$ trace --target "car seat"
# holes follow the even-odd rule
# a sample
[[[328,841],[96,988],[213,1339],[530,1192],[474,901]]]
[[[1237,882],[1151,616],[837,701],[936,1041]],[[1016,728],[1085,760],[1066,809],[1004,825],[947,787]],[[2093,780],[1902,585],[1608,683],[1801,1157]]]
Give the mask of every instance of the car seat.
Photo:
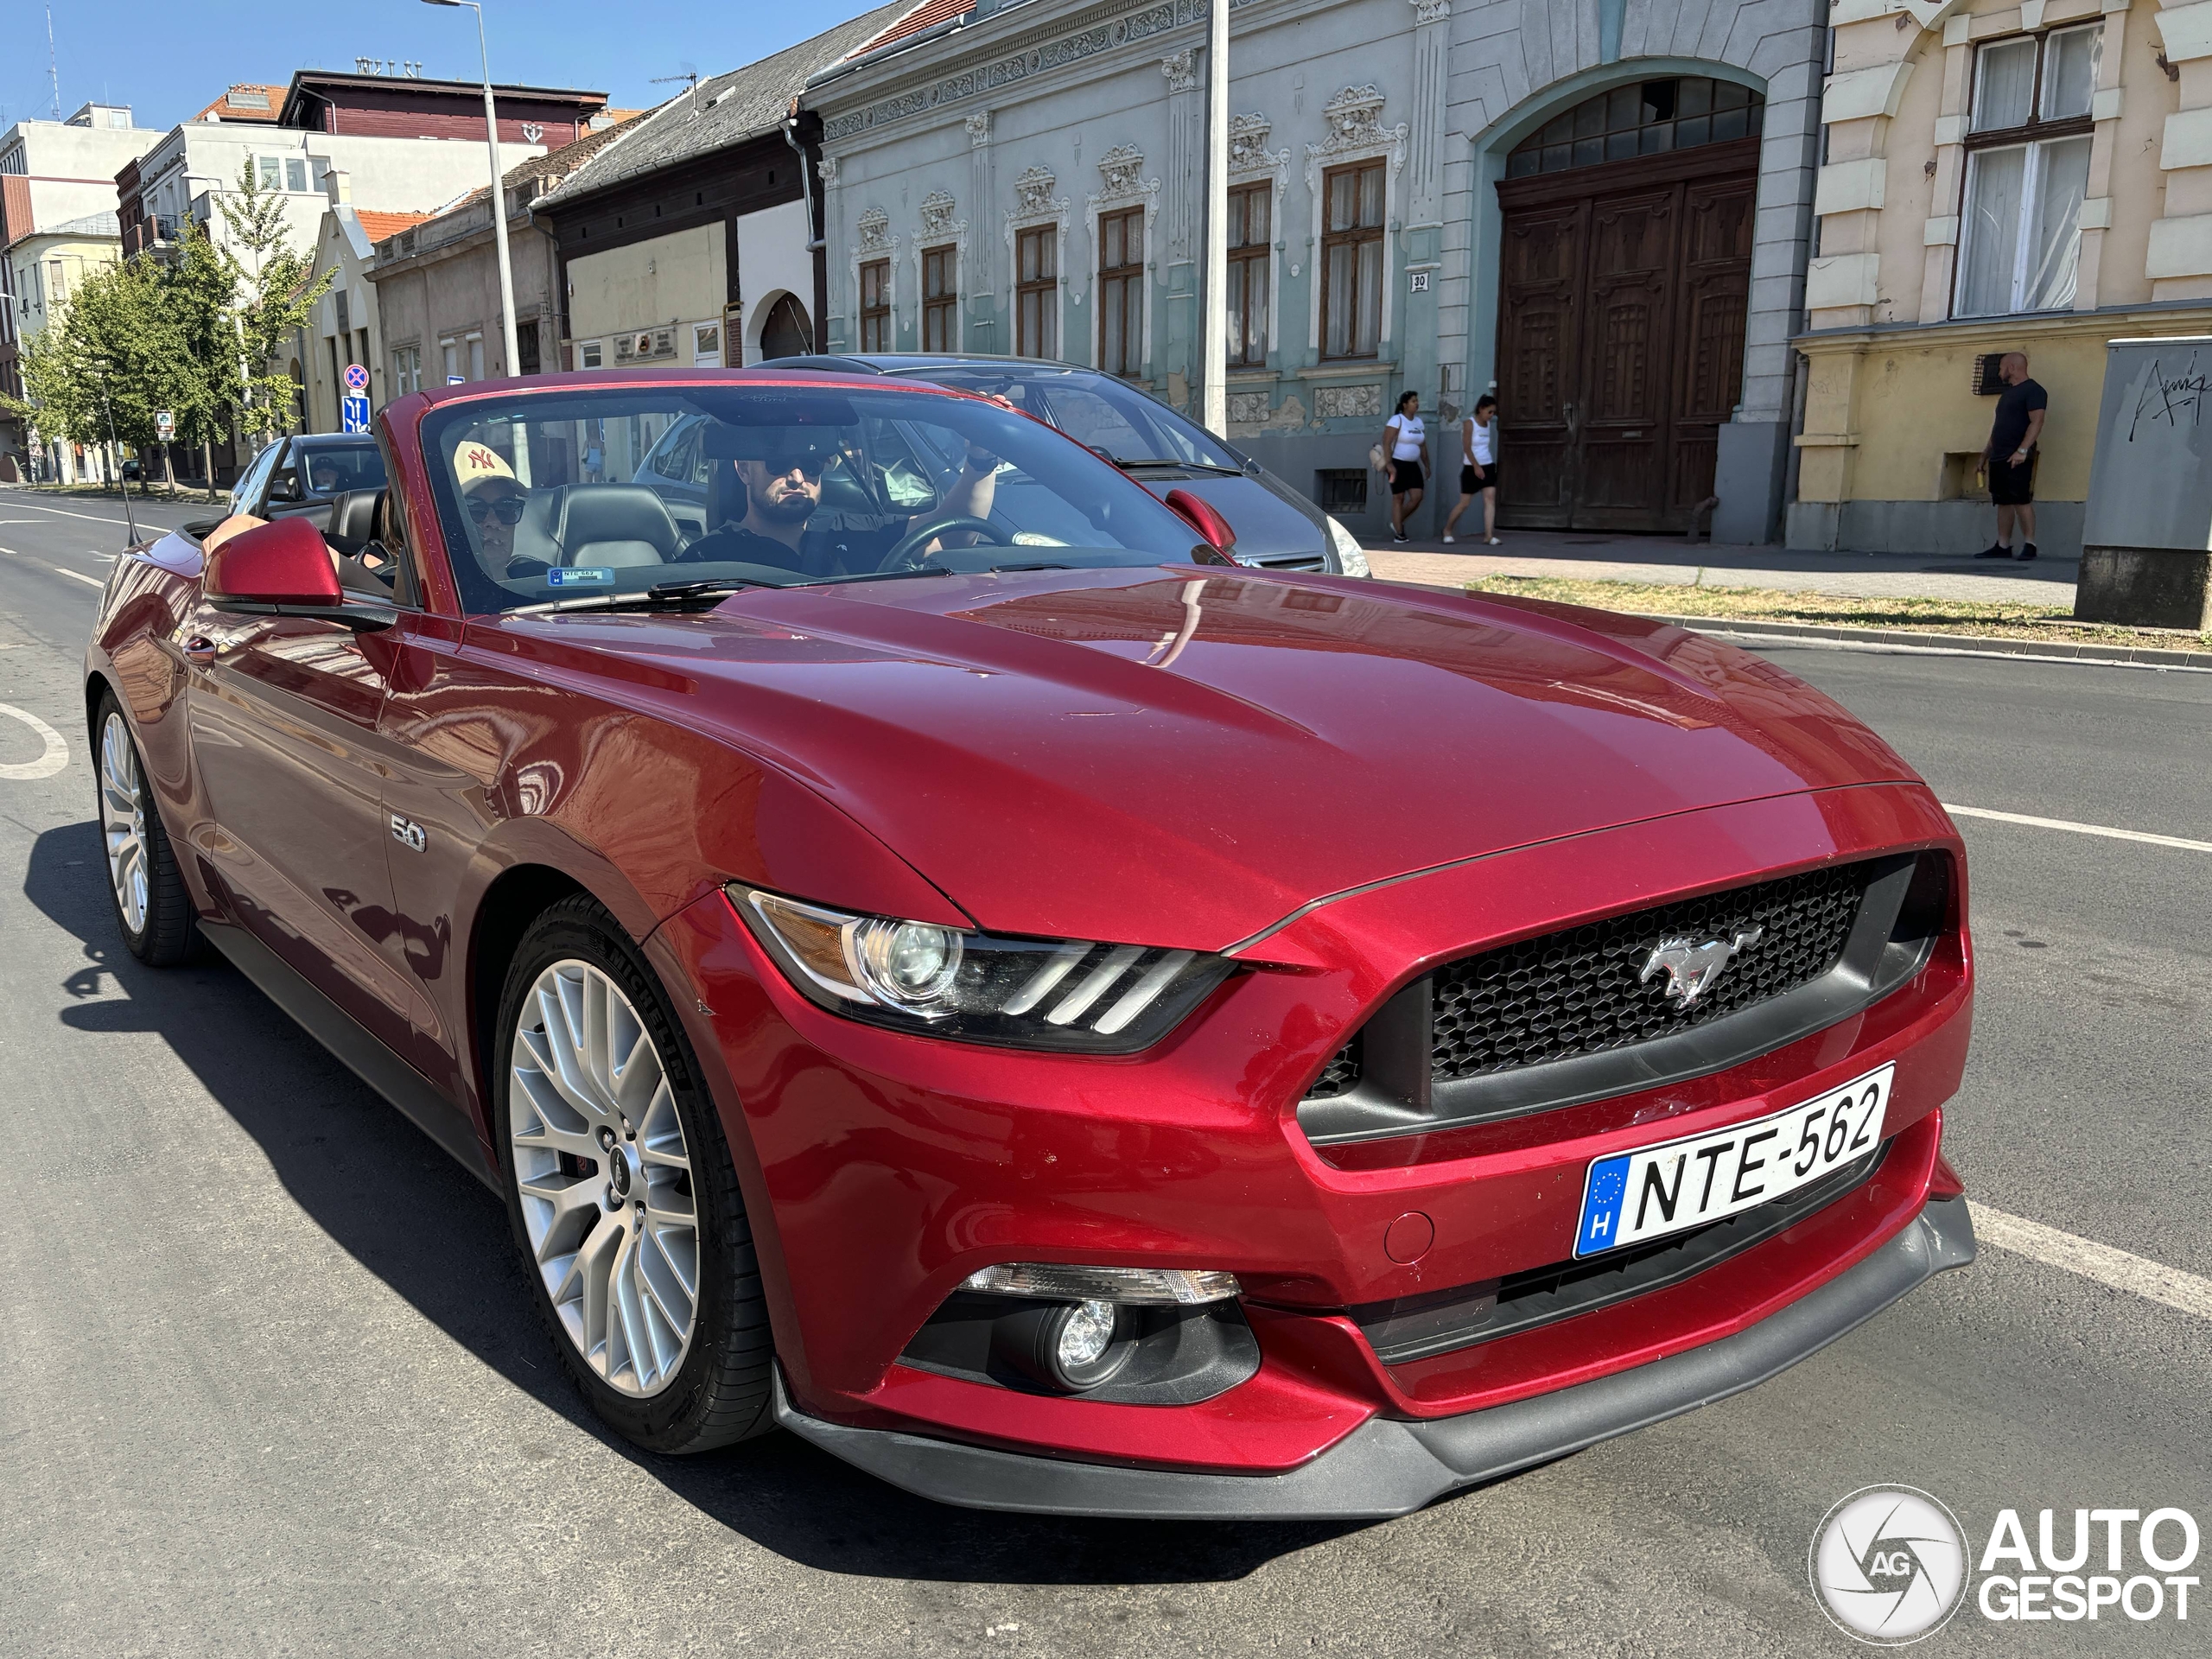
[[[607,483],[564,486],[552,491],[547,510],[551,536],[559,554],[554,562],[567,566],[638,567],[665,563],[674,560],[681,544],[679,532],[663,500],[650,488],[634,484]]]

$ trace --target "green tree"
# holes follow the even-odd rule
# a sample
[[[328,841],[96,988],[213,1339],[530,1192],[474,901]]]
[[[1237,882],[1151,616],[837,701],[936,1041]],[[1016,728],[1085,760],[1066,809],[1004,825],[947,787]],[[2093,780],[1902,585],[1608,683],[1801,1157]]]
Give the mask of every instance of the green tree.
[[[329,270],[310,282],[315,255],[291,248],[282,194],[261,187],[251,158],[241,169],[237,191],[218,200],[228,233],[226,256],[233,273],[232,317],[238,343],[239,371],[235,403],[240,428],[253,435],[273,432],[282,425],[300,388],[287,369],[270,372],[293,334],[307,327],[313,308],[328,289],[335,273]]]
[[[155,410],[193,406],[200,391],[175,335],[158,269],[145,261],[99,267],[82,278],[63,312],[25,343],[22,366],[25,396],[5,401],[10,411],[29,421],[43,436],[84,443],[105,442],[111,435],[143,449],[156,442]]]

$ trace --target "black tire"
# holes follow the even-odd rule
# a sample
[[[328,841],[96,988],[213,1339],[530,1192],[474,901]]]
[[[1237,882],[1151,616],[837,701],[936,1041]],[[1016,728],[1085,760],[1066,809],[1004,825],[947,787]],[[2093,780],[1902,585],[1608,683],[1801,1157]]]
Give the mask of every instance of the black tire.
[[[626,1440],[658,1453],[683,1455],[713,1450],[772,1430],[772,1341],[749,1224],[719,1117],[707,1093],[696,1060],[653,972],[613,918],[592,898],[579,894],[550,907],[527,929],[508,970],[493,1039],[493,1125],[511,1224],[532,1297],[563,1363],[594,1409]],[[549,967],[577,959],[603,972],[627,998],[655,1045],[680,1120],[691,1167],[690,1194],[697,1228],[699,1287],[689,1350],[667,1384],[644,1398],[610,1387],[588,1363],[559,1314],[533,1255],[523,1211],[510,1118],[513,1046],[531,987]]]
[[[157,795],[147,780],[143,762],[129,725],[111,690],[103,692],[92,726],[92,754],[99,823],[103,832],[103,856],[99,866],[119,931],[133,957],[151,967],[167,968],[187,963],[197,954],[200,943],[194,906],[160,814]],[[143,923],[135,929],[125,910],[106,855],[105,838],[108,777],[104,762],[111,721],[128,750],[143,823],[143,849],[147,898]]]

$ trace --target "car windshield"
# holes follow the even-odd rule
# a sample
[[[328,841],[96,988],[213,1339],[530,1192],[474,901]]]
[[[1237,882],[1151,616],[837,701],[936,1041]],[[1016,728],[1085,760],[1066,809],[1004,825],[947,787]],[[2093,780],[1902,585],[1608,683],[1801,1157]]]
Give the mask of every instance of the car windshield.
[[[443,533],[467,608],[479,613],[598,595],[646,593],[658,584],[728,582],[791,586],[857,577],[1188,563],[1198,556],[1190,527],[1147,493],[1060,435],[994,404],[914,388],[786,388],[695,382],[472,400],[432,410],[423,428]]]
[[[304,486],[309,493],[318,496],[331,496],[355,490],[373,490],[385,487],[386,477],[382,455],[372,442],[345,445],[295,445],[293,460],[304,474]]]
[[[1209,434],[1159,403],[1109,376],[1088,372],[963,365],[916,371],[917,378],[1005,398],[1115,461],[1156,461],[1241,470],[1241,461]]]

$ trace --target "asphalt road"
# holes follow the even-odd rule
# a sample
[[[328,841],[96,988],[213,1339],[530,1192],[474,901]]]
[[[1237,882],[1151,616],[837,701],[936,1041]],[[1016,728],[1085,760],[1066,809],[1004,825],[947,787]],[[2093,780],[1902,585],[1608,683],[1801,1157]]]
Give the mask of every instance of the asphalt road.
[[[69,763],[52,777],[1,779],[0,920],[0,1119],[8,1124],[0,1236],[0,1654],[906,1654],[1765,1655],[1861,1652],[1823,1622],[1807,1590],[1807,1544],[1829,1505],[1863,1484],[1902,1482],[1933,1491],[1982,1539],[1999,1509],[2082,1508],[2183,1506],[2212,1526],[2212,1322],[1996,1249],[1752,1393],[1382,1526],[1065,1524],[946,1510],[899,1495],[784,1435],[698,1461],[657,1460],[612,1442],[586,1415],[532,1319],[496,1201],[226,967],[150,974],[121,950],[105,893],[77,674],[95,589],[124,534],[114,504],[0,493],[0,699],[64,734]],[[1948,1145],[1980,1201],[2198,1274],[2212,1274],[2204,1118],[2212,1062],[2212,855],[1967,819],[1982,982],[1974,1052]],[[1869,718],[1955,804],[2212,840],[2212,677],[1781,647],[1771,654]],[[1989,1624],[1969,1606],[1924,1652],[2203,1653],[2211,1606],[2188,1622]],[[42,740],[20,719],[0,715],[0,768],[37,760]]]

